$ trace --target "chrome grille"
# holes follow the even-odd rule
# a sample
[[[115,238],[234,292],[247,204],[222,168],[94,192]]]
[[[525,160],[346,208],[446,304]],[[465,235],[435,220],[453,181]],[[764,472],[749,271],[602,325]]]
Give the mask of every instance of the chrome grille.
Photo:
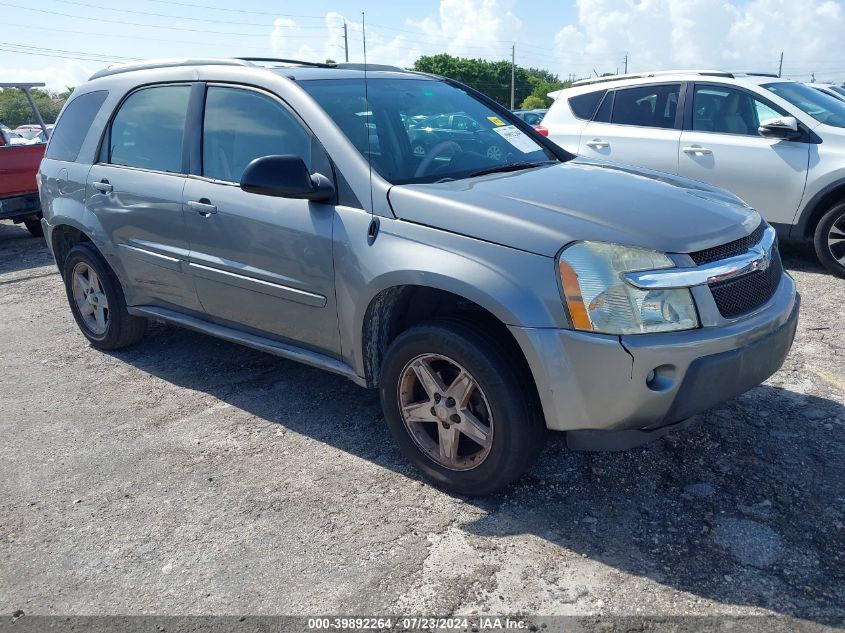
[[[752,233],[747,236],[722,245],[694,252],[689,254],[696,265],[700,265],[709,263],[744,253],[753,245],[758,243],[762,239],[766,224],[762,221]]]
[[[770,267],[763,271],[755,271],[737,278],[709,284],[713,297],[721,315],[726,318],[734,318],[750,312],[765,304],[774,294],[780,282],[783,272],[782,264],[776,242],[772,247]]]

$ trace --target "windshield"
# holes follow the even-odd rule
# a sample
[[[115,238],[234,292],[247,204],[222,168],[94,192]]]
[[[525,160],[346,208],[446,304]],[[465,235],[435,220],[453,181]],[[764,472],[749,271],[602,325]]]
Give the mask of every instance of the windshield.
[[[845,128],[845,102],[841,101],[834,97],[803,84],[791,82],[777,82],[763,85],[763,87],[794,105],[821,123],[836,127]]]
[[[463,90],[441,81],[422,79],[379,79],[368,80],[366,100],[363,79],[307,80],[299,83],[326,111],[365,158],[370,153],[374,170],[394,184],[464,178],[479,172],[515,164],[550,162],[558,159],[530,135],[515,127],[509,117],[492,109]]]

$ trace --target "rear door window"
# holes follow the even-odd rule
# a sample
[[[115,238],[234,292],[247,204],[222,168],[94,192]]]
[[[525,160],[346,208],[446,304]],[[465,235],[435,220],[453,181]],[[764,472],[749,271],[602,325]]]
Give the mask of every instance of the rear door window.
[[[616,90],[611,119],[612,124],[630,125],[659,128],[674,128],[680,91],[680,84],[657,85],[641,86]]]
[[[187,85],[172,85],[145,88],[132,93],[122,104],[111,125],[109,139],[109,160],[110,164],[160,171],[178,173],[182,172],[182,157],[184,132],[191,86]]]
[[[78,96],[70,102],[60,116],[52,133],[49,145],[46,152],[46,158],[71,162],[76,161],[82,145],[93,122],[108,94],[108,91],[95,91]]]

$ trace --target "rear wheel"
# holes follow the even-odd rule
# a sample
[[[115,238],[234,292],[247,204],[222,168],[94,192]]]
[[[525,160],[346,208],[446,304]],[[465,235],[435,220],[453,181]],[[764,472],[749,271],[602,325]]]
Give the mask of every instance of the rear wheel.
[[[406,457],[436,484],[460,494],[481,495],[493,492],[512,482],[530,467],[542,447],[545,436],[545,424],[513,359],[493,341],[481,335],[468,324],[443,321],[415,327],[401,334],[389,348],[383,365],[380,387],[385,417],[392,434]]]
[[[89,242],[75,245],[69,252],[63,266],[63,276],[67,295],[73,315],[81,331],[95,348],[106,350],[123,348],[138,342],[143,336],[146,326],[146,319],[130,315],[127,310],[122,289],[118,280],[108,265],[96,249]]]
[[[35,219],[33,220],[24,220],[24,224],[27,229],[33,237],[44,237],[43,229],[41,223],[39,219]]]
[[[834,275],[845,278],[845,201],[830,209],[821,219],[816,229],[814,239],[815,250],[820,261]]]

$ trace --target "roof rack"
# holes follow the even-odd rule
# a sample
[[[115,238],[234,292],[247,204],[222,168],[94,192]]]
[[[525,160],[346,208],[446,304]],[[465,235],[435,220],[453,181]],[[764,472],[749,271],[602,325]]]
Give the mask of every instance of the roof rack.
[[[351,62],[337,63],[336,68],[351,70],[359,70],[376,71],[405,71],[400,67],[391,65],[367,63],[369,64]]]
[[[41,88],[45,87],[45,83],[38,82],[36,83],[32,82],[28,82],[20,83],[10,82],[12,83],[0,83],[0,89],[11,88],[26,89],[37,88]]]
[[[693,74],[707,76],[732,77],[734,75],[730,72],[715,70],[695,70],[688,69],[684,70],[670,70],[623,74],[621,75],[611,75],[580,80],[572,83],[573,87],[624,79],[630,79],[654,77],[667,75],[686,74]]]
[[[215,65],[242,66],[257,66],[262,63],[276,64],[282,66],[325,68],[334,68],[352,70],[365,70],[365,64],[357,63],[326,63],[284,58],[264,57],[239,57],[235,58],[181,58],[142,60],[133,62],[114,64],[96,72],[88,79],[91,80],[112,75],[140,70],[186,66]],[[396,66],[377,64],[367,64],[366,69],[372,71],[401,71],[402,69]],[[33,84],[32,87],[40,87]]]
[[[315,62],[283,58],[261,57],[239,57],[235,59],[252,63],[256,62],[273,63],[278,63],[287,65],[302,66],[325,68],[334,68],[340,65],[336,63],[329,63]]]
[[[731,74],[736,77],[745,76],[754,76],[767,77],[778,78],[781,76],[776,73],[767,72],[751,71],[735,71]]]
[[[604,76],[585,79],[573,82],[572,86],[575,87],[616,80],[655,77],[659,76],[683,74],[691,74],[703,76],[712,76],[729,78],[740,77],[768,77],[777,78],[781,76],[776,73],[757,71],[731,71],[688,69],[676,70],[657,71]]]
[[[173,59],[161,59],[145,60],[134,62],[114,64],[96,72],[88,79],[90,80],[122,73],[140,70],[186,66],[211,65],[250,66],[254,65],[248,61],[240,59],[226,58],[175,58]]]

